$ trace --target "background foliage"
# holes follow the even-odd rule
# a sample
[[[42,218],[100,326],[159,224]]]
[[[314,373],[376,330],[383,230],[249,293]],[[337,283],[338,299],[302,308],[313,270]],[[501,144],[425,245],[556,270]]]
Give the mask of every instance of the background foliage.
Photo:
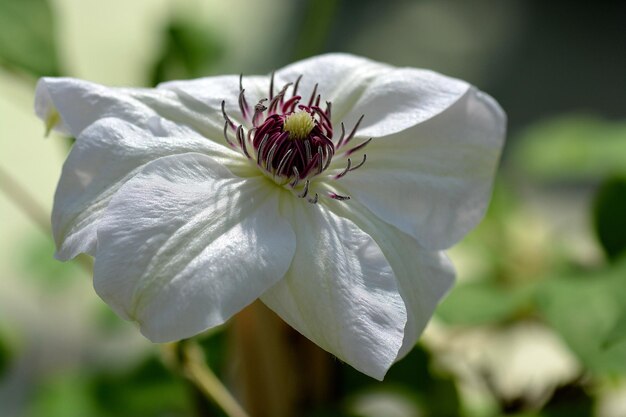
[[[139,336],[133,327],[117,318],[92,292],[88,275],[74,263],[62,264],[52,260],[53,246],[47,232],[43,234],[16,203],[21,187],[35,198],[26,202],[37,217],[37,205],[49,213],[54,188],[68,144],[63,138],[40,139],[43,129],[31,112],[34,81],[41,75],[70,75],[112,85],[152,86],[164,80],[217,74],[267,72],[293,60],[328,51],[347,51],[398,65],[425,67],[468,80],[498,99],[509,115],[510,133],[491,207],[483,223],[450,253],[459,271],[459,283],[440,307],[420,344],[391,370],[382,384],[340,364],[333,400],[309,416],[560,417],[623,417],[626,413],[626,103],[625,5],[614,2],[573,2],[529,0],[415,1],[382,2],[373,0],[159,1],[0,0],[0,251],[0,415],[32,417],[185,416],[222,414],[162,365],[158,349]],[[221,329],[203,337],[202,344],[213,368],[228,381],[228,340]]]

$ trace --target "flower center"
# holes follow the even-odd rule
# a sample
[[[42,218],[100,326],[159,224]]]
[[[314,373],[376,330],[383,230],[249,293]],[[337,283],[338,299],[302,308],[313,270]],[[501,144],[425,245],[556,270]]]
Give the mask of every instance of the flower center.
[[[337,140],[333,140],[333,126],[331,120],[331,103],[327,101],[324,110],[320,106],[321,97],[317,92],[316,84],[306,104],[300,104],[302,97],[297,92],[301,76],[293,83],[288,83],[275,95],[274,78],[272,74],[268,97],[261,99],[253,108],[247,104],[241,76],[240,80],[240,91],[238,100],[243,124],[236,125],[225,111],[225,101],[222,101],[222,112],[225,120],[224,135],[226,142],[232,147],[238,149],[249,159],[255,162],[264,173],[278,184],[291,189],[299,198],[305,198],[312,203],[317,203],[319,195],[312,188],[311,180],[315,177],[337,180],[362,166],[367,159],[364,153],[360,163],[353,165],[350,156],[364,148],[371,139],[366,140],[355,146],[351,143],[364,116],[360,118],[350,132],[346,132],[344,124],[341,122],[341,135]],[[342,150],[341,157],[345,159],[345,167],[329,169],[335,153]],[[339,200],[347,200],[350,196],[344,196],[328,191],[326,197]],[[320,176],[326,170],[335,171],[324,177]],[[292,88],[290,97],[285,97],[290,87]]]
[[[267,117],[265,121],[253,130],[252,137],[252,145],[256,152],[257,163],[279,183],[293,182],[295,184],[319,174],[327,168],[331,161],[334,154],[334,145],[331,139],[332,131],[329,124],[324,125],[321,121],[314,118],[319,110],[305,106],[301,106],[301,110],[284,114],[275,113]]]
[[[315,126],[314,120],[308,112],[300,110],[302,111],[297,111],[287,116],[284,121],[283,128],[284,132],[289,132],[289,137],[292,139],[304,139],[309,135]]]

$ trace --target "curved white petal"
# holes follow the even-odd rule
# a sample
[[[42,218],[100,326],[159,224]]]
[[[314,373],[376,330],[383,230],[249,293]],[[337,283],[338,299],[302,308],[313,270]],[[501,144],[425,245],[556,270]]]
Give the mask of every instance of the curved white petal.
[[[387,67],[384,71],[378,72],[375,77],[362,80],[361,94],[353,104],[350,110],[342,119],[347,128],[354,126],[360,117],[364,116],[357,133],[357,139],[376,138],[393,134],[412,127],[429,119],[446,110],[463,96],[471,87],[467,82],[452,78],[424,69]]]
[[[356,200],[350,200],[344,203],[335,201],[327,201],[327,206],[337,215],[349,219],[372,238],[378,245],[391,266],[398,283],[401,295],[407,308],[407,319],[402,346],[399,351],[396,361],[401,359],[413,348],[426,325],[432,316],[437,305],[453,285],[455,274],[454,268],[444,252],[429,251],[420,246],[412,237],[379,219]]]
[[[294,63],[276,72],[276,83],[279,89],[285,82],[293,82],[302,74],[299,92],[307,101],[314,90],[321,95],[322,102],[331,101],[333,106],[332,119],[339,134],[339,124],[343,121],[347,129],[351,129],[362,115],[365,116],[357,133],[358,138],[380,137],[401,131],[429,119],[447,108],[460,98],[471,86],[465,82],[426,70],[410,68],[397,68],[364,58],[342,53],[334,53],[314,57]]]
[[[55,195],[52,217],[53,233],[57,247],[57,258],[64,260],[71,259],[79,253],[84,252],[94,255],[96,246],[96,229],[101,216],[111,198],[123,183],[130,179],[142,166],[158,158],[169,155],[191,152],[199,152],[210,156],[223,163],[235,164],[242,157],[237,153],[212,142],[183,126],[165,126],[169,123],[157,117],[146,122],[149,128],[140,128],[128,122],[113,118],[104,118],[94,123],[80,133],[65,163]],[[177,136],[168,136],[173,132]]]
[[[288,83],[295,83],[299,76],[303,76],[299,83],[298,92],[303,98],[303,102],[307,103],[317,83],[316,90],[324,101],[333,101],[333,115],[342,116],[349,111],[360,96],[371,78],[387,71],[392,67],[363,58],[341,53],[334,53],[313,57],[294,63],[276,71],[273,90],[274,96]],[[230,117],[239,123],[243,123],[237,100],[239,93],[239,76],[227,75],[218,77],[209,77],[198,79],[169,82],[159,85],[160,88],[176,91],[189,107],[202,107],[206,113],[220,108],[222,100],[226,100],[226,110]],[[269,98],[270,76],[244,76],[242,82],[248,104],[252,107],[261,99]],[[287,91],[290,97],[293,86]]]
[[[262,301],[277,313],[289,324],[321,347],[361,371],[380,380],[394,361],[402,343],[406,316],[406,310],[398,289],[392,270],[377,244],[350,221],[336,216],[321,206],[290,198],[284,202],[283,208],[296,234],[296,251],[291,266],[284,279],[269,290],[261,297]]]
[[[424,247],[435,250],[447,248],[455,243],[481,220],[487,208],[491,193],[492,185],[503,144],[505,132],[505,115],[495,101],[487,95],[472,88],[456,102],[438,115],[411,128],[389,136],[374,139],[365,149],[352,157],[359,161],[363,152],[367,153],[367,161],[364,166],[343,177],[339,182],[347,194],[361,202],[380,218],[414,237]]]
[[[236,75],[225,75],[221,76],[208,77],[190,80],[173,81],[160,84],[158,88],[164,91],[174,91],[186,107],[195,109],[204,114],[212,114],[216,116],[210,118],[210,122],[214,124],[214,128],[222,130],[225,122],[221,110],[221,102],[225,101],[225,110],[230,118],[240,124],[246,124],[242,118],[239,103],[239,96],[240,92],[239,83],[240,77]],[[261,99],[267,97],[269,90],[269,76],[245,76],[242,81],[242,85],[245,90],[245,97],[252,114],[254,106]]]
[[[120,88],[108,87],[86,81],[70,78],[41,78],[37,84],[35,96],[35,112],[40,118],[48,123],[57,111],[60,118],[55,126],[50,126],[66,134],[77,137],[83,129],[102,118],[113,117],[131,122],[137,126],[147,129],[159,119],[169,120],[174,123],[162,123],[165,128],[174,128],[178,125],[184,125],[219,143],[224,143],[222,130],[224,123],[219,106],[208,111],[203,107],[190,103],[173,91],[165,89]],[[231,100],[237,100],[235,95]]]
[[[321,95],[322,105],[326,101],[332,101],[332,120],[338,125],[361,97],[374,78],[386,76],[393,67],[361,57],[343,53],[331,53],[313,57],[299,61],[276,71],[276,83],[278,90],[284,83],[295,82],[299,76],[302,76],[297,93],[302,96],[305,103],[308,101],[314,90]]]
[[[277,189],[262,178],[242,180],[208,157],[198,154],[186,154],[161,158],[146,166],[120,189],[110,203],[98,226],[98,246],[94,271],[94,285],[98,294],[122,316],[139,322],[143,335],[156,342],[165,342],[192,336],[208,328],[221,324],[256,298],[266,289],[281,279],[289,267],[295,248],[295,237],[289,223],[279,216]]]

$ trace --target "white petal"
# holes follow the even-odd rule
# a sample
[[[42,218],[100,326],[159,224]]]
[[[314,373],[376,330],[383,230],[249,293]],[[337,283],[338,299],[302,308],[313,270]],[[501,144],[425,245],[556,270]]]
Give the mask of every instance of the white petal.
[[[47,122],[53,113],[57,111],[61,119],[55,129],[75,137],[85,128],[99,119],[113,117],[128,121],[140,127],[146,128],[155,123],[155,119],[165,119],[175,123],[163,124],[166,128],[174,128],[178,125],[185,125],[217,142],[222,143],[224,121],[219,106],[206,113],[206,108],[189,103],[171,90],[149,89],[116,88],[71,78],[41,78],[37,84],[35,102],[35,111],[40,118]],[[236,96],[231,98],[236,101]]]
[[[284,202],[285,210],[296,233],[297,249],[291,266],[284,279],[262,296],[262,301],[281,316],[289,324],[321,347],[361,371],[380,380],[394,361],[402,343],[406,316],[406,311],[391,268],[375,242],[347,219],[339,218],[320,206],[291,198]]]
[[[98,294],[122,316],[139,322],[143,335],[156,342],[170,341],[192,336],[208,328],[221,324],[256,298],[266,289],[281,279],[289,267],[295,248],[295,237],[289,223],[278,215],[277,189],[262,178],[242,180],[208,157],[196,153],[161,158],[148,165],[120,189],[109,205],[98,227],[98,246],[94,271],[94,285]]]
[[[406,306],[408,317],[404,334],[404,341],[396,359],[401,359],[413,348],[440,301],[453,285],[455,273],[452,265],[446,255],[442,252],[434,252],[423,249],[414,239],[379,219],[357,201],[351,200],[344,203],[333,201],[327,201],[327,206],[335,213],[352,221],[376,242],[391,266],[398,283],[401,295]]]
[[[333,107],[332,118],[337,131],[342,120],[348,129],[352,128],[359,118],[364,115],[364,119],[357,134],[359,138],[380,137],[401,131],[429,119],[447,108],[460,98],[471,87],[467,83],[431,71],[411,68],[398,68],[348,54],[326,54],[303,60],[290,65],[276,72],[278,88],[287,82],[293,82],[302,74],[299,92],[307,101],[318,83],[316,92],[321,94],[322,104],[326,101],[331,101]]]
[[[225,109],[229,117],[240,124],[245,124],[242,118],[238,100],[240,92],[239,83],[239,75],[223,75],[225,76],[208,77],[190,80],[174,81],[159,84],[158,89],[165,91],[174,91],[184,105],[205,114],[217,114],[209,119],[216,122],[214,128],[221,130],[225,124],[221,110],[221,103],[225,100]],[[242,85],[245,90],[246,100],[253,114],[254,105],[261,99],[268,96],[269,76],[245,76],[242,81]]]
[[[412,127],[429,119],[446,110],[463,96],[472,87],[466,82],[423,69],[386,67],[384,71],[379,71],[374,77],[361,79],[360,95],[352,102],[353,106],[349,112],[342,120],[347,128],[351,128],[361,116],[365,116],[357,133],[357,138],[365,138],[386,136]]]
[[[364,58],[342,53],[331,53],[310,58],[294,63],[276,72],[276,82],[277,88],[281,88],[284,83],[296,81],[301,74],[302,76],[297,93],[303,97],[303,102],[307,103],[314,89],[321,95],[322,105],[326,101],[332,101],[332,117],[335,124],[339,123],[363,93],[367,86],[378,76],[382,77],[390,71],[393,67]]]
[[[353,156],[354,160],[360,160],[362,152],[367,153],[367,161],[363,167],[348,174],[339,181],[346,193],[366,205],[371,211],[382,219],[414,237],[424,247],[435,250],[447,248],[454,244],[481,220],[487,208],[505,133],[505,116],[495,101],[483,93],[471,89],[455,103],[437,116],[410,129],[385,137],[374,139],[364,150]]]
[[[57,258],[64,260],[71,259],[82,251],[94,255],[96,244],[96,230],[99,219],[115,192],[144,165],[155,159],[168,155],[192,152],[200,152],[211,156],[222,162],[235,161],[240,155],[208,140],[189,129],[182,127],[162,129],[162,124],[168,122],[153,118],[154,123],[148,122],[152,130],[143,129],[120,119],[109,118],[99,120],[83,131],[78,137],[64,165],[61,177],[56,191],[52,216],[53,233],[57,247]],[[178,136],[160,136],[169,132],[176,132]]]
[[[344,115],[350,109],[372,77],[388,71],[391,67],[363,58],[341,53],[333,53],[310,58],[294,63],[276,71],[273,92],[274,96],[288,83],[295,83],[299,76],[302,76],[297,93],[302,96],[304,104],[308,101],[317,83],[317,90],[323,101],[333,101],[333,115]],[[233,75],[210,77],[193,80],[169,82],[159,85],[159,88],[175,90],[189,107],[199,106],[210,112],[220,108],[222,100],[226,100],[226,108],[228,115],[239,123],[243,123],[237,100],[239,93],[239,76]],[[270,76],[244,76],[242,83],[248,103],[253,107],[261,98],[269,98]]]

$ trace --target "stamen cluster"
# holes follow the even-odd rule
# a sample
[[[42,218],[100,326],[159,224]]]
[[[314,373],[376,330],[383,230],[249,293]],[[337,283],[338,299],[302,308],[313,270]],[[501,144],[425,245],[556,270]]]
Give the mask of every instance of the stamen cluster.
[[[238,100],[241,116],[245,124],[251,125],[246,128],[243,124],[236,125],[225,111],[225,101],[222,102],[222,112],[225,120],[224,137],[229,145],[240,150],[247,158],[255,160],[264,173],[277,183],[298,191],[298,197],[307,198],[310,203],[317,203],[319,196],[316,192],[313,197],[308,197],[311,179],[319,175],[328,169],[337,151],[345,147],[355,135],[363,117],[362,115],[348,135],[342,122],[340,139],[333,142],[333,126],[331,120],[331,102],[327,101],[324,109],[320,106],[321,96],[317,93],[318,85],[316,84],[306,104],[301,104],[302,96],[298,95],[298,89],[302,76],[298,77],[295,83],[286,83],[278,93],[274,95],[274,77],[272,73],[268,97],[261,99],[252,109],[247,102],[241,76],[239,85],[240,91]],[[341,153],[347,160],[347,166],[331,176],[336,180],[362,166],[366,160],[366,154],[358,165],[353,166],[349,155],[365,147],[371,139],[370,139]],[[340,200],[346,200],[350,197],[328,192],[328,197]],[[290,98],[285,97],[291,86]]]

